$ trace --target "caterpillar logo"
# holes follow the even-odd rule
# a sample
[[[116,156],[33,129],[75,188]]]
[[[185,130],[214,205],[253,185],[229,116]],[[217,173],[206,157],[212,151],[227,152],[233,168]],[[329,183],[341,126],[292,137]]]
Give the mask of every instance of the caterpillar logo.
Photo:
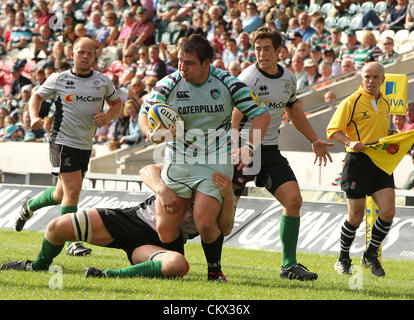
[[[64,99],[65,102],[99,102],[103,101],[103,97],[84,96],[70,94],[70,95],[65,96]]]

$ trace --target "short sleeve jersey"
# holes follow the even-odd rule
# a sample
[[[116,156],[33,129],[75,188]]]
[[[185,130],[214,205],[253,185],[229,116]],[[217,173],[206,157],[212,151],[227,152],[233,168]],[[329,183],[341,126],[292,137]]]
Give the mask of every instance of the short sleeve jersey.
[[[285,106],[286,107],[290,107],[297,101],[296,92],[296,77],[292,72],[278,64],[279,72],[275,75],[269,75],[259,68],[257,64],[253,64],[246,68],[238,77],[242,81],[248,85],[258,96],[265,104],[268,107],[271,119],[271,122],[268,128],[265,136],[262,140],[262,145],[277,145],[280,132],[279,128],[281,124]],[[243,129],[241,136],[243,138],[247,138],[242,134],[247,132],[251,127],[251,120],[244,117],[240,123],[239,129]]]
[[[165,103],[176,109],[184,123],[185,134],[184,139],[184,148],[175,142],[168,143],[174,151],[183,154],[190,147],[198,150],[206,155],[228,153],[231,148],[231,141],[229,133],[231,128],[231,115],[235,106],[247,117],[252,119],[265,113],[268,109],[258,98],[248,86],[226,71],[210,66],[210,72],[207,80],[202,85],[197,86],[187,82],[182,78],[178,70],[160,80],[151,92],[139,112],[147,114],[150,107],[156,103]]]
[[[102,112],[105,100],[112,101],[119,97],[109,77],[93,70],[89,75],[83,76],[76,73],[71,70],[67,70],[60,73],[54,73],[37,89],[37,93],[44,99],[54,96],[56,108],[55,117],[50,137],[50,142],[84,150],[91,150],[93,145],[93,137],[96,131],[96,127],[92,121],[96,112]]]

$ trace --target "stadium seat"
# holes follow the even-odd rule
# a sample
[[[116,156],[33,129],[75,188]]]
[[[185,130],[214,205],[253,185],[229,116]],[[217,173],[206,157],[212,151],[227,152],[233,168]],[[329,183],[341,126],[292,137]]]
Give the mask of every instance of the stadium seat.
[[[412,51],[414,49],[414,45],[413,42],[408,39],[407,39],[399,45],[398,46],[397,53],[402,54]]]
[[[349,27],[354,30],[360,29],[362,25],[362,19],[363,15],[361,13],[357,13],[350,21],[349,23]]]
[[[320,11],[320,5],[319,3],[315,3],[311,5],[310,5],[307,11],[309,14],[317,11]]]
[[[348,13],[352,16],[356,14],[359,10],[360,8],[360,4],[358,3],[351,3],[351,4],[348,9]]]
[[[394,38],[393,38],[395,43],[400,44],[404,42],[404,41],[408,39],[409,35],[409,31],[407,30],[400,30],[395,33]]]
[[[379,15],[386,11],[387,7],[387,2],[385,1],[380,1],[376,3],[374,8],[378,15]]]
[[[369,10],[374,9],[374,3],[370,1],[367,1],[362,4],[360,8],[360,12],[364,14],[369,11]]]
[[[343,30],[344,30],[349,26],[351,19],[350,21],[349,17],[342,17],[337,20],[337,26],[341,28]]]
[[[393,30],[385,30],[381,33],[380,37],[380,41],[384,41],[383,40],[385,37],[389,37],[393,39],[394,39],[395,31]]]
[[[414,30],[412,31],[411,31],[408,38],[409,38],[409,39],[414,41]]]
[[[334,17],[330,17],[325,19],[325,26],[329,29],[337,25],[337,19]]]
[[[333,4],[329,2],[324,4],[323,4],[321,8],[320,9],[321,13],[325,16],[323,17],[327,17],[327,16],[329,12],[333,7]]]

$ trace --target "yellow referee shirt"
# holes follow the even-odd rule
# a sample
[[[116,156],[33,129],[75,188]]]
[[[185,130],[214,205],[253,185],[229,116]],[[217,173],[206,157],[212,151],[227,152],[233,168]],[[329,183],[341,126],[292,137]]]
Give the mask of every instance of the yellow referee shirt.
[[[361,86],[356,92],[344,100],[342,102],[334,114],[327,127],[327,135],[328,139],[332,140],[332,134],[338,131],[344,132],[348,138],[354,141],[360,141],[365,144],[375,143],[381,138],[388,135],[389,125],[389,114],[390,108],[388,103],[382,96],[377,102],[374,96],[367,93]],[[349,153],[353,150],[346,148]]]

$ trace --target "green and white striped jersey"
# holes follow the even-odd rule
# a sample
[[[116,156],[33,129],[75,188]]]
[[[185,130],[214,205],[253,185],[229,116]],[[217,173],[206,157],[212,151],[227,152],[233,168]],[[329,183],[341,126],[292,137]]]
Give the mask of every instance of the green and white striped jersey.
[[[168,145],[173,151],[184,154],[190,151],[199,156],[220,155],[227,154],[231,148],[231,115],[235,106],[248,118],[252,119],[268,111],[267,107],[247,85],[227,72],[214,67],[210,65],[210,72],[207,80],[202,85],[197,86],[187,82],[182,78],[178,70],[160,80],[151,92],[141,108],[140,112],[147,114],[150,107],[156,103],[164,103],[176,109],[184,123],[184,143],[179,143],[180,139],[174,142],[169,142]]]

